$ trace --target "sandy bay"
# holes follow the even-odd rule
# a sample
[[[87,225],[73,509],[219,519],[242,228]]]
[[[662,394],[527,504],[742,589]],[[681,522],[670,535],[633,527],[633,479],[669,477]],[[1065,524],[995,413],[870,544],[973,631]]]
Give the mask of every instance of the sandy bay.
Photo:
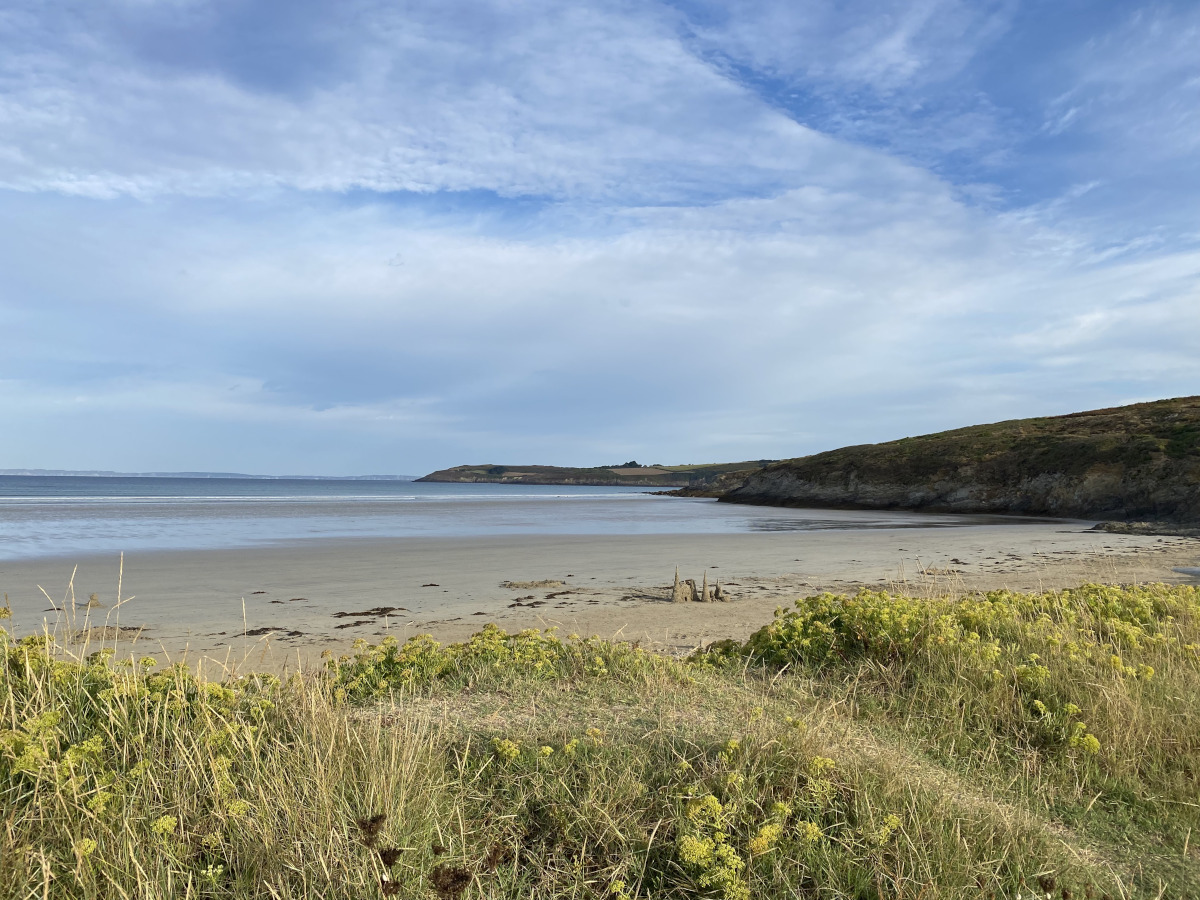
[[[1108,534],[1076,521],[992,520],[953,527],[915,527],[741,534],[549,535],[320,539],[264,547],[144,551],[125,555],[122,587],[121,628],[142,629],[135,643],[125,630],[122,646],[173,657],[208,658],[255,669],[314,664],[322,650],[346,651],[355,639],[430,633],[443,640],[460,640],[490,621],[508,629],[557,626],[563,631],[635,639],[657,649],[681,652],[715,638],[744,636],[768,620],[776,607],[816,591],[898,586],[915,591],[1058,588],[1088,582],[1189,581],[1172,569],[1200,561],[1200,542],[1185,538]],[[90,593],[104,605],[88,611],[92,625],[114,624],[120,556],[110,554],[0,561],[0,590],[8,593],[20,634],[54,626],[56,614],[39,585],[61,609],[72,574],[79,621]],[[682,578],[722,580],[734,600],[724,604],[671,604],[667,599],[676,565]],[[514,588],[504,583],[563,582]]]

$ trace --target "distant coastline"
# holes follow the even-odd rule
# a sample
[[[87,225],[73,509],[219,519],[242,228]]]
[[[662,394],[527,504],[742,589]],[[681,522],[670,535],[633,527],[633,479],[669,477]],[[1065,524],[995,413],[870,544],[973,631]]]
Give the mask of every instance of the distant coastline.
[[[608,486],[642,486],[672,488],[707,488],[732,477],[738,485],[751,474],[773,462],[765,459],[730,463],[667,466],[657,465],[641,465],[634,461],[612,466],[588,467],[569,467],[538,465],[463,465],[433,472],[415,480],[421,482]]]
[[[408,475],[372,475],[350,476],[306,475],[259,475],[240,473],[214,472],[120,472],[104,470],[13,469],[0,469],[0,476],[31,477],[163,478],[274,480],[388,481],[416,481],[418,476]]]

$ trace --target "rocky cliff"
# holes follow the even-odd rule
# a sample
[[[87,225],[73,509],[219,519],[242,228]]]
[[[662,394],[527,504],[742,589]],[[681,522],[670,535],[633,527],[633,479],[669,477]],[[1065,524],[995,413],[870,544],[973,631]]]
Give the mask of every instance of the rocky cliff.
[[[1014,420],[871,445],[854,446],[768,465],[720,497],[722,501],[773,505],[1000,513],[1099,519],[1200,522],[1200,397],[1188,397],[1046,418]]]

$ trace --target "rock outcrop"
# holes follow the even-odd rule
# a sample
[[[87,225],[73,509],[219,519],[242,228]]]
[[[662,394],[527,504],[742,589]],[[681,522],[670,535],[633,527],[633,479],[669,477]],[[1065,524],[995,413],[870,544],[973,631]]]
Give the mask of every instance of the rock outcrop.
[[[772,464],[748,476],[743,483],[720,496],[722,501],[789,506],[919,510],[1169,522],[1200,522],[1200,397],[1188,397],[1052,417],[1001,422],[879,444],[850,447]]]

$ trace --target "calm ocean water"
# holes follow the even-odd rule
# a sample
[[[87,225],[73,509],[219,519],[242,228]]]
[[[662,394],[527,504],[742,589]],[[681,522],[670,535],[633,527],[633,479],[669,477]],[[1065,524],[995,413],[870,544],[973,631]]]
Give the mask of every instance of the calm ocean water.
[[[47,476],[0,476],[0,560],[138,550],[236,547],[288,543],[321,538],[397,538],[421,536],[473,536],[511,534],[687,534],[971,525],[993,520],[977,517],[902,513],[783,509],[719,504],[711,500],[658,497],[643,488],[421,483],[399,481]]]

